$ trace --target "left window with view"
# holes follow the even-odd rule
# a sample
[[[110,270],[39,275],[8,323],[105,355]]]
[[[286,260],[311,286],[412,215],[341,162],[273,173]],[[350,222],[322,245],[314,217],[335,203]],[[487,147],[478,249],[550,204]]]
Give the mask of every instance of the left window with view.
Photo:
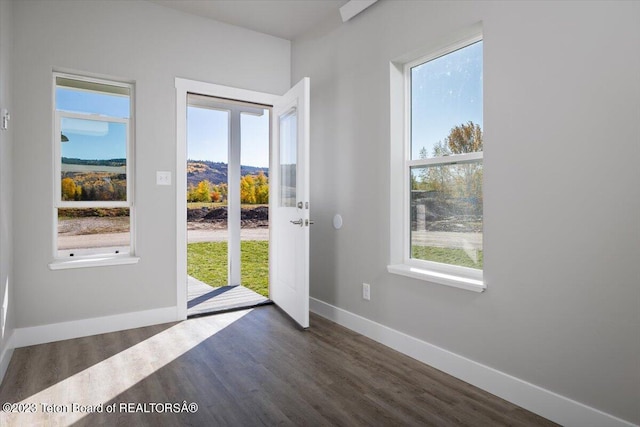
[[[134,253],[133,224],[133,133],[132,128],[133,84],[54,73],[55,118],[54,141],[54,215],[55,221],[54,254],[58,261],[92,260],[98,258],[102,260],[130,257]]]

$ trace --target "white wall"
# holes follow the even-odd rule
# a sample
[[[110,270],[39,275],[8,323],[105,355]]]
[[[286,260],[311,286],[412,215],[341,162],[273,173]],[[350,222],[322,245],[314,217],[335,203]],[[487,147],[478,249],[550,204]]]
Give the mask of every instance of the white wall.
[[[272,93],[283,93],[290,85],[290,42],[250,31],[184,14],[146,1],[48,1],[22,1],[14,3],[15,56],[14,69],[15,107],[12,121],[15,127],[14,176],[14,209],[16,304],[16,327],[20,328],[176,306],[176,281],[175,188],[155,186],[156,170],[175,171],[176,113],[174,78],[181,77]],[[141,259],[138,264],[50,272],[48,265],[52,258],[53,221],[51,217],[53,200],[52,89],[51,75],[54,67],[136,80],[136,158],[137,254]]]
[[[12,165],[11,161],[13,140],[12,136],[13,122],[8,130],[0,130],[0,379],[10,359],[10,350],[9,339],[13,333],[15,312],[14,300],[15,284],[12,270],[13,250],[12,223],[12,185],[11,181]],[[0,110],[6,109],[12,112],[12,95],[11,76],[12,54],[12,2],[5,0],[0,0]]]
[[[309,75],[312,83],[311,120],[312,213],[317,223],[311,231],[311,295],[316,298],[626,420],[640,422],[640,219],[640,2],[418,2],[382,0],[344,26],[336,19],[293,43],[292,82]],[[389,256],[389,62],[395,58],[449,36],[482,20],[484,31],[485,218],[484,234],[486,293],[478,294],[393,275],[386,272]],[[338,212],[344,216],[344,228],[336,232],[331,226],[331,218]],[[371,302],[361,300],[361,282],[371,283]]]

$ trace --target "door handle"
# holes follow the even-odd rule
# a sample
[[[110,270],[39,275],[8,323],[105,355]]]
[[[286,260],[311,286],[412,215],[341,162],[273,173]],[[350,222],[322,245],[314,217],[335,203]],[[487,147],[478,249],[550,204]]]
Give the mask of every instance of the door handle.
[[[303,220],[301,219],[297,220],[291,220],[290,222],[293,224],[302,226],[303,224]]]

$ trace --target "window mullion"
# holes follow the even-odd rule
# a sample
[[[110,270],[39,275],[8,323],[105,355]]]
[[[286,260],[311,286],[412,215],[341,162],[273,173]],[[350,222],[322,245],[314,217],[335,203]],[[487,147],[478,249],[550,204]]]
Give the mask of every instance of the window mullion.
[[[476,152],[472,153],[468,153],[458,154],[447,156],[426,158],[424,159],[407,160],[407,165],[410,167],[422,166],[439,165],[459,164],[472,163],[476,162],[483,159],[483,152]]]
[[[123,123],[128,124],[130,120],[129,118],[124,118],[99,114],[94,114],[80,113],[62,110],[57,110],[57,113],[62,117],[67,118],[88,120],[95,121],[99,121],[119,123]]]

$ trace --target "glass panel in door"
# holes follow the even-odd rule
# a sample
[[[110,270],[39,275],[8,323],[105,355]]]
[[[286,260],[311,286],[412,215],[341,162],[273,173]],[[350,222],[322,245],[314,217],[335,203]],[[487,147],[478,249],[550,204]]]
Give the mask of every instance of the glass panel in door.
[[[295,108],[290,111],[279,118],[280,132],[279,144],[280,162],[280,183],[279,188],[280,196],[279,198],[281,207],[296,207],[296,183],[297,161],[297,114]]]

